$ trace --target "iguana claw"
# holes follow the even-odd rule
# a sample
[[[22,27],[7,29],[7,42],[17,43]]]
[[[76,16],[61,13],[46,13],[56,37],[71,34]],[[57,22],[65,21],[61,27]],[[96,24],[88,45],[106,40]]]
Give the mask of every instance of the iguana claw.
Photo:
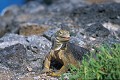
[[[40,72],[43,73],[51,73],[52,71],[52,69],[49,69],[45,68]]]
[[[48,74],[48,76],[59,77],[60,75],[62,75],[57,72],[52,72]]]

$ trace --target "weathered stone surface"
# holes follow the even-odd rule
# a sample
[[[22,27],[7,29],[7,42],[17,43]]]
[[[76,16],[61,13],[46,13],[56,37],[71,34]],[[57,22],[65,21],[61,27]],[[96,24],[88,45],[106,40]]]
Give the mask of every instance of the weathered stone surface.
[[[84,26],[82,27],[84,27],[91,23],[100,22],[102,23],[107,22],[112,22],[112,24],[115,20],[116,24],[119,24],[120,18],[117,17],[120,15],[120,10],[119,12],[120,6],[119,8],[119,3],[110,3],[108,4],[98,4],[100,5],[95,4],[84,7],[82,7],[74,9],[71,15],[72,18],[74,18],[74,20],[80,24],[81,24],[81,27],[83,23]]]
[[[106,3],[115,2],[112,0],[86,0],[86,2],[88,2],[90,4],[97,4]]]
[[[9,70],[1,69],[0,67],[0,80],[10,80],[15,79],[14,74]]]
[[[43,36],[50,40],[51,40],[51,38],[55,33],[56,32],[61,29],[59,28],[52,28],[50,29],[45,32],[44,32]]]
[[[25,37],[21,35],[15,34],[6,34],[4,37],[0,38],[0,42],[1,40],[0,44],[0,48],[3,49],[6,47],[8,47],[14,45],[18,43],[25,45],[28,45],[28,42],[27,42]]]
[[[0,49],[1,47],[0,54],[0,61],[2,65],[0,65],[0,67],[4,68],[5,69],[11,70],[18,73],[22,74],[28,72],[29,70],[27,69],[33,69],[30,71],[35,72],[40,72],[42,70],[43,64],[43,60],[44,60],[46,55],[49,53],[51,46],[51,42],[46,39],[46,38],[39,36],[36,35],[25,37],[21,35],[13,34],[7,34],[7,35],[1,38],[0,41]],[[27,76],[29,77],[24,77],[20,79],[27,79],[32,77],[32,79],[34,79],[33,76]],[[19,74],[14,74],[18,77],[14,77],[17,78],[18,78]]]
[[[1,37],[7,32],[6,27],[6,23],[5,22],[1,22],[1,21],[0,19],[1,24],[0,22],[0,37]]]
[[[86,34],[93,37],[105,37],[109,35],[110,33],[110,31],[101,24],[97,23],[90,25],[89,27],[85,29]]]
[[[27,38],[28,43],[29,41],[29,46],[27,48],[28,50],[27,55],[28,53],[28,58],[30,65],[33,69],[33,71],[41,71],[42,69],[43,64],[43,60],[44,60],[46,55],[49,53],[51,46],[51,42],[47,40],[47,39],[43,37],[37,36],[33,35],[35,36],[31,36]]]
[[[10,15],[3,16],[5,15],[1,16],[0,17],[0,37],[2,37],[5,33],[10,32],[11,32],[12,28],[14,31],[12,22],[14,18],[14,15],[12,14]],[[12,23],[12,27],[11,25]],[[9,26],[8,27],[8,25],[9,25]]]
[[[33,13],[31,14],[35,13],[45,11],[46,7],[43,3],[42,5],[41,2],[33,1],[28,2],[25,6],[24,4],[21,8],[25,13],[31,13],[29,14]]]
[[[24,59],[25,61],[27,56],[26,54],[26,50],[25,47],[21,44],[17,44],[9,47],[3,48],[5,49],[0,50],[0,63],[4,65],[10,69],[10,70],[18,72],[22,72],[23,71],[24,72],[25,71],[24,67],[25,67],[24,63]]]
[[[7,47],[13,46],[17,44],[21,44],[24,45],[25,49],[26,48],[27,57],[25,59],[27,60],[28,64],[28,66],[33,68],[33,71],[40,71],[42,68],[43,61],[45,57],[45,54],[46,56],[49,52],[51,47],[51,42],[46,39],[46,38],[39,36],[34,36],[36,35],[25,37],[21,35],[13,34],[7,34],[7,35],[1,38],[0,41],[1,41],[0,44],[0,48],[4,50],[1,51],[5,51],[4,49]],[[11,47],[10,49],[12,50]]]
[[[19,34],[22,35],[28,36],[33,35],[42,35],[48,28],[48,26],[35,24],[33,23],[24,23],[26,24],[22,24],[20,25]]]

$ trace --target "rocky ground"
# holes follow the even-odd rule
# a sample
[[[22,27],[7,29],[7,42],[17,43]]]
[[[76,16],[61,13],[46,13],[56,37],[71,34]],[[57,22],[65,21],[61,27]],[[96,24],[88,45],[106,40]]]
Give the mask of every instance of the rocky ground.
[[[120,43],[120,5],[119,0],[111,1],[113,0],[84,0],[86,1],[80,0],[49,0],[49,3],[47,0],[41,1],[43,0],[36,0],[26,3],[25,5],[21,6],[14,5],[7,8],[3,11],[0,17],[0,70],[0,80],[55,80],[59,79],[55,77],[46,76],[46,74],[40,74],[45,57],[49,52],[51,47],[51,43],[50,39],[53,34],[58,30],[61,29],[65,29],[71,32],[71,37],[70,42],[75,44],[81,47],[86,48],[90,50],[93,50],[93,46],[98,46],[103,43],[107,43],[111,44],[116,43]]]

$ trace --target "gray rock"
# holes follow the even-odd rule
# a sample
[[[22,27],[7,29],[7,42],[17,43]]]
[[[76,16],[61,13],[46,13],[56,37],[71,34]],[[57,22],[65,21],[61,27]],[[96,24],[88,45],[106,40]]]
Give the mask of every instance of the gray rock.
[[[0,36],[3,35],[8,32],[14,31],[16,29],[13,25],[12,22],[14,18],[14,16],[8,16],[10,15],[6,16],[0,16],[0,25],[1,29],[0,32]],[[8,25],[9,25],[9,26],[8,27]],[[13,29],[13,27],[14,27],[14,28]]]
[[[25,70],[24,59],[25,61],[27,56],[25,47],[21,44],[15,44],[17,45],[13,45],[9,47],[3,48],[5,49],[0,50],[0,63],[4,65],[10,69],[11,70],[17,72],[24,72]]]
[[[51,46],[51,42],[46,39],[46,38],[39,36],[34,36],[36,35],[25,37],[21,35],[13,34],[6,34],[5,36],[0,39],[0,48],[4,51],[5,48],[8,47],[13,46],[20,43],[21,44],[26,48],[26,51],[27,55],[26,60],[28,67],[32,67],[33,69],[33,71],[40,71],[42,69],[43,61],[44,60],[46,55],[49,53]]]
[[[30,1],[32,2],[28,2],[25,6],[24,4],[21,8],[25,13],[35,13],[45,11],[46,8],[45,5],[38,3],[40,2],[34,1]]]
[[[83,38],[83,37],[79,35],[79,36],[74,37],[72,36],[70,40],[70,42],[82,47],[86,47],[87,45],[85,38]]]
[[[48,7],[48,9],[51,13],[52,12],[59,12],[57,13],[62,12],[69,12],[75,8],[76,7],[78,7],[86,5],[83,0],[73,0],[75,1],[71,0],[45,0],[48,1],[54,2]],[[63,5],[64,5],[64,6],[63,7]]]
[[[82,26],[80,27],[84,27],[89,24],[92,23],[101,22],[99,23],[110,22],[118,24],[120,23],[120,21],[118,17],[120,14],[120,10],[119,12],[120,6],[119,8],[120,4],[119,6],[120,3],[110,3],[108,4],[95,4],[83,7],[81,7],[77,8],[72,11],[71,16],[74,20],[76,22],[80,25]]]
[[[20,24],[20,27],[18,31],[20,35],[28,36],[33,35],[41,35],[50,27],[43,25],[41,25],[33,23],[23,23],[25,24]]]
[[[9,70],[7,70],[0,68],[0,80],[16,80],[16,79],[13,72]]]
[[[49,41],[45,38],[40,36],[34,36],[36,35],[32,36],[29,36],[27,39],[28,43],[29,41],[29,46],[27,47],[28,51],[27,50],[28,57],[28,61],[30,65],[33,69],[33,71],[38,71],[42,70],[43,62],[45,58],[45,56],[49,53],[51,46],[51,42]]]
[[[110,33],[110,31],[101,24],[97,23],[90,25],[89,27],[85,29],[85,33],[89,36],[96,37],[105,37],[109,35]]]
[[[1,22],[2,20],[0,18],[0,37],[1,37],[7,32],[6,27],[6,23],[4,22],[5,21]]]
[[[28,42],[27,42],[25,37],[21,35],[13,34],[6,34],[4,37],[0,38],[0,42],[1,40],[0,44],[0,48],[3,49],[6,47],[17,44],[18,43],[25,45],[28,45]]]

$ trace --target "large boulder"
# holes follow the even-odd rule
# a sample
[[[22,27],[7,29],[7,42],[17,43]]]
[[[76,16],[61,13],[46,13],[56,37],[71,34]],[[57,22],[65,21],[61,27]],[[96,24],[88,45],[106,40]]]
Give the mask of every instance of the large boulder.
[[[51,42],[45,38],[41,36],[38,36],[38,35],[32,35],[32,36],[28,36],[28,37],[22,36],[22,35],[17,35],[17,34],[6,34],[5,36],[0,39],[0,49],[2,50],[0,52],[1,53],[1,57],[2,57],[2,55],[6,55],[7,56],[11,55],[12,56],[10,59],[11,59],[13,56],[15,59],[13,59],[13,61],[10,62],[13,62],[16,63],[15,65],[13,65],[7,61],[10,61],[8,57],[8,60],[6,60],[7,58],[5,57],[5,61],[3,61],[4,60],[4,56],[3,59],[1,58],[2,60],[1,61],[6,63],[9,63],[9,65],[11,64],[14,67],[16,65],[17,66],[17,63],[19,63],[19,62],[14,62],[14,60],[17,61],[17,60],[15,60],[16,58],[19,60],[21,59],[23,60],[26,62],[24,64],[26,65],[27,68],[28,68],[28,71],[29,71],[29,69],[31,69],[32,68],[32,71],[37,71],[38,72],[39,71],[40,72],[42,70],[42,66],[43,66],[43,60],[45,59],[45,57],[49,53],[51,47]],[[21,54],[21,55],[24,55],[24,57],[23,58],[18,58],[17,57],[15,58],[14,56],[17,56],[19,54],[20,55]],[[25,51],[22,52],[20,52],[21,50],[24,50],[25,49]],[[19,64],[18,66],[21,65],[22,66],[23,64]],[[9,66],[11,70],[11,67]],[[18,69],[19,72],[20,70]],[[21,46],[23,46],[21,47]],[[17,50],[18,49],[18,51]],[[9,51],[11,51],[9,52]],[[18,44],[19,44],[19,45]],[[20,50],[20,51],[19,51]],[[18,56],[19,57],[19,56]],[[5,61],[6,61],[6,62]],[[5,64],[6,65],[6,64]],[[8,65],[8,64],[7,64]],[[8,66],[7,66],[8,67]],[[13,68],[12,68],[13,69]],[[16,68],[17,69],[17,68]],[[31,71],[31,70],[30,71]]]
[[[25,67],[24,62],[26,59],[27,58],[26,49],[22,44],[15,44],[17,45],[13,45],[9,47],[3,48],[5,49],[0,50],[0,63],[4,65],[8,68],[13,71],[20,72],[24,72],[25,71]]]

